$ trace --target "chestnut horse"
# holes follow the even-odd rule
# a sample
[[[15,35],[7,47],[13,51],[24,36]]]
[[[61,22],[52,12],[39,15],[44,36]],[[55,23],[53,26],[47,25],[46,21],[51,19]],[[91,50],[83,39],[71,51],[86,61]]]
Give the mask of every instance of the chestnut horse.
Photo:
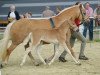
[[[0,58],[1,62],[1,65],[3,61],[3,63],[7,63],[10,55],[13,50],[20,44],[23,42],[23,41],[29,34],[31,32],[35,29],[39,29],[41,28],[48,29],[52,28],[51,26],[50,19],[48,18],[42,18],[38,19],[21,19],[17,21],[14,21],[8,25],[5,31],[3,42],[3,45],[1,54]],[[80,5],[75,5],[68,8],[66,8],[59,13],[58,15],[51,17],[54,22],[55,26],[55,27],[59,27],[59,26],[63,21],[71,19],[74,23],[74,21],[77,17],[81,22],[83,19],[87,19],[87,16],[85,15],[83,15],[85,9],[84,8],[82,4],[78,4]],[[12,42],[9,48],[7,50],[8,43],[10,39]]]
[[[31,34],[31,38],[32,44],[30,49],[25,51],[25,55],[24,56],[21,65],[20,63],[21,67],[24,63],[28,54],[31,50],[35,50],[36,53],[40,59],[44,64],[45,66],[46,64],[46,62],[45,61],[40,54],[39,51],[40,48],[39,48],[43,43],[41,42],[45,41],[46,42],[55,44],[55,54],[51,61],[47,64],[50,65],[51,65],[52,62],[53,64],[54,59],[57,57],[58,53],[58,49],[59,45],[63,46],[63,47],[71,56],[76,63],[76,64],[80,64],[80,62],[76,60],[74,53],[75,52],[71,53],[72,49],[71,47],[69,48],[66,46],[70,46],[70,38],[71,34],[70,29],[75,27],[76,29],[75,25],[76,26],[75,24],[74,26],[72,22],[67,20],[68,21],[64,21],[58,28],[50,29],[35,29],[31,32],[30,36]]]

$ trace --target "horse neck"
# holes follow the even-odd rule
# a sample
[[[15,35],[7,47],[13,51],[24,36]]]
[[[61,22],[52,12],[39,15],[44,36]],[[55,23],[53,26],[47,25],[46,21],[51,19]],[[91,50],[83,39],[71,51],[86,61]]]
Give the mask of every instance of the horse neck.
[[[64,12],[63,10],[61,13],[54,17],[53,18],[56,25],[60,25],[61,23],[62,22],[66,20],[72,19],[70,20],[74,21],[79,15],[77,12],[78,7],[77,9],[77,7],[72,7],[68,9],[66,11],[66,8]]]

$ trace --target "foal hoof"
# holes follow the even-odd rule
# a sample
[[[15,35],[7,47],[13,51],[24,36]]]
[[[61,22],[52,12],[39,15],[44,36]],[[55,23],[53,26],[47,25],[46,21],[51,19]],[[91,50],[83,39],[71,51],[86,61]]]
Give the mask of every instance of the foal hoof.
[[[21,67],[24,65],[21,63],[20,66]]]
[[[52,65],[50,64],[52,63],[48,63],[48,66]]]
[[[35,67],[36,66],[40,66],[40,63],[34,62]]]
[[[80,63],[75,64],[79,66],[82,64]]]
[[[49,63],[51,61],[47,59],[43,60],[47,63]]]

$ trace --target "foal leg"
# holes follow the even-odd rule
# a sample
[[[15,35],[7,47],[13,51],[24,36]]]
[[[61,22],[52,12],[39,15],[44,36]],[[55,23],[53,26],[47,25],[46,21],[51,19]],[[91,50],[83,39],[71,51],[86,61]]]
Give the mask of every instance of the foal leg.
[[[54,54],[51,61],[50,62],[49,64],[48,62],[48,65],[51,65],[51,63],[53,63],[58,54],[58,50],[59,44],[55,44],[55,49]]]
[[[78,60],[78,58],[77,60],[74,52],[72,48],[71,47],[69,42],[66,42],[66,44],[72,55],[79,63],[80,66],[81,64]]]
[[[80,65],[80,62],[78,61],[77,60],[71,53],[71,52],[66,45],[66,43],[62,43],[62,44],[64,48],[70,55],[76,63],[76,64]]]
[[[46,64],[46,62],[45,61],[40,54],[40,52],[39,52],[41,48],[39,47],[43,44],[41,42],[36,48],[36,50],[35,51],[39,58],[43,63],[45,66]]]
[[[34,50],[36,54],[36,56],[37,54],[40,59],[44,64],[45,66],[46,64],[46,63],[40,54],[39,50],[41,45],[43,45],[41,44],[39,45],[34,45],[33,49],[31,46],[31,49],[25,51],[25,53],[22,61],[20,65],[20,66],[24,66],[23,65],[25,62],[26,58],[30,51],[31,53],[31,50]],[[39,65],[36,61],[35,63],[34,61],[35,65]],[[36,58],[35,57],[35,59],[36,59]]]
[[[73,57],[77,58],[76,57],[72,48],[71,47],[69,42],[66,42],[66,44],[68,48],[73,56]]]
[[[52,60],[55,55],[56,51],[56,45],[54,43],[54,54],[47,59],[45,59],[45,62],[48,63]]]

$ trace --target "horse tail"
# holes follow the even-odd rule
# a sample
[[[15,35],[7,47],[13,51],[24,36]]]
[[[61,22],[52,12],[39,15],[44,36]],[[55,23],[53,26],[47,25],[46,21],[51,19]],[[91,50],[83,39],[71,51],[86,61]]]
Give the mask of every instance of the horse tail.
[[[1,61],[2,59],[5,55],[7,52],[7,47],[11,36],[10,35],[10,31],[11,27],[13,24],[13,23],[17,22],[15,20],[13,21],[7,25],[7,26],[4,33],[3,38],[1,41],[1,45],[0,49],[1,47],[0,54],[1,55],[0,57]]]

